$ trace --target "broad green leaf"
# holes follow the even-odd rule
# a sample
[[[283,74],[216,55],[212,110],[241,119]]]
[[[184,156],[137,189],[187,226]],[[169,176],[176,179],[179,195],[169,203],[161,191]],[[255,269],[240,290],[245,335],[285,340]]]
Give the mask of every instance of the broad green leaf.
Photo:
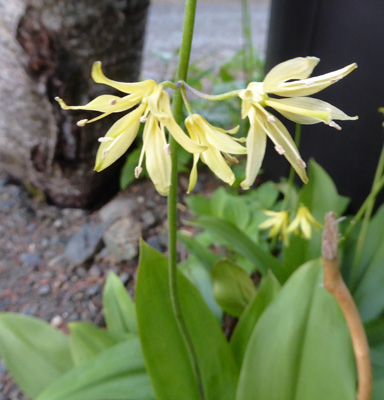
[[[103,305],[106,324],[109,332],[120,334],[129,333],[137,333],[137,324],[135,307],[134,303],[126,289],[117,275],[110,271],[103,292]]]
[[[244,356],[250,338],[258,320],[267,307],[270,305],[280,291],[280,285],[270,270],[267,276],[263,277],[259,288],[255,297],[246,309],[239,320],[231,339],[231,346],[237,362],[240,367],[243,361]]]
[[[383,400],[384,396],[384,378],[378,380],[373,382],[373,391],[372,400]]]
[[[213,283],[210,274],[207,270],[199,261],[194,255],[190,255],[187,259],[179,263],[178,267],[183,273],[194,285],[199,291],[202,297],[217,320],[219,322],[221,322],[223,314],[223,311],[214,298],[213,293]]]
[[[185,201],[188,207],[196,216],[209,215],[209,216],[213,215],[211,207],[211,200],[201,195],[194,195],[185,198]]]
[[[246,257],[253,265],[254,269],[265,275],[268,269],[271,269],[280,282],[284,282],[288,275],[285,268],[283,266],[278,260],[269,253],[264,250],[250,239],[234,225],[224,220],[218,218],[205,216],[190,223],[192,224],[204,228],[210,232],[230,248]],[[250,273],[254,271],[246,271]]]
[[[157,400],[196,400],[200,399],[195,375],[187,349],[179,328],[170,299],[168,268],[167,259],[161,254],[142,242],[136,294],[136,303],[138,318],[139,333],[147,368],[155,391]],[[207,307],[197,290],[179,271],[177,277],[182,314],[189,334],[194,346],[203,383],[203,388],[206,400],[234,400],[238,372],[237,367],[228,343],[214,317]]]
[[[179,234],[178,237],[183,244],[191,254],[195,256],[205,268],[209,273],[213,265],[220,257],[219,255],[213,253],[205,247],[194,238]]]
[[[69,324],[70,332],[70,343],[71,355],[75,366],[77,366],[97,355],[104,350],[114,345],[123,340],[134,338],[135,335],[126,334],[120,335],[111,333],[106,330],[87,322],[72,322]]]
[[[236,400],[355,400],[356,392],[355,367],[349,333],[342,313],[335,299],[322,285],[323,279],[321,260],[316,260],[303,265],[292,275],[273,302],[261,316],[251,336],[243,361]]]
[[[326,212],[334,211],[340,217],[348,204],[348,199],[338,194],[337,189],[332,180],[322,167],[312,160],[309,163],[309,183],[303,187],[299,195],[299,203],[307,207],[317,221],[323,225]],[[285,247],[283,255],[284,264],[290,267],[292,273],[298,266],[308,261],[317,258],[321,256],[321,232],[313,230],[311,239],[309,240],[291,234],[289,246]]]
[[[38,396],[37,400],[98,400],[102,399],[115,400],[155,400],[150,381],[146,373],[140,345],[140,340],[138,338],[120,343],[101,352],[97,356],[73,369],[65,375],[51,384],[46,390]]]
[[[267,209],[272,209],[277,200],[279,195],[279,191],[275,183],[270,181],[264,183],[257,188],[254,192],[259,200],[262,208]]]
[[[31,317],[23,315],[10,313],[0,313],[0,355],[3,359],[14,380],[27,395],[33,399],[45,388],[53,381],[57,379],[70,369],[73,365],[71,360],[68,337],[64,334],[44,321]]]
[[[236,317],[240,317],[244,310],[253,299],[256,294],[255,286],[250,277],[241,267],[226,259],[219,261],[212,267],[211,276],[213,280],[213,293],[216,301],[227,314]]]

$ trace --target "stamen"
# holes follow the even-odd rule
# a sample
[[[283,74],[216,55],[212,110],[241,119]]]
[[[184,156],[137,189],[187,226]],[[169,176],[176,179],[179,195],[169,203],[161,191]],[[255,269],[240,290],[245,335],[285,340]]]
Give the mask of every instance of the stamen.
[[[77,126],[82,127],[83,127],[87,124],[89,120],[87,119],[81,119],[83,120],[79,120],[77,123]]]
[[[164,145],[163,149],[164,151],[167,155],[171,155],[170,146],[170,144],[166,143],[168,144]]]
[[[332,120],[329,124],[329,126],[334,128],[338,130],[342,130],[341,126],[336,123],[333,121]]]
[[[109,142],[115,140],[114,138],[110,137],[102,137],[98,138],[98,140],[100,143]]]
[[[267,121],[272,123],[276,123],[276,119],[273,115],[269,114],[267,117]]]
[[[115,99],[111,99],[109,103],[109,105],[115,105],[117,102],[117,100]]]
[[[148,119],[148,117],[143,115],[144,116],[141,116],[139,120],[141,123],[145,123]]]
[[[138,179],[142,171],[142,168],[139,166],[137,166],[134,171],[135,178]]]
[[[301,166],[302,168],[306,168],[307,165],[306,164],[302,159],[298,158],[296,159],[298,160],[296,160],[300,167]]]
[[[275,148],[276,152],[280,155],[282,155],[286,152],[285,151],[281,145],[277,144],[276,146],[275,144]]]
[[[103,161],[106,157],[109,151],[107,148],[106,150],[104,150],[102,155],[102,159]]]
[[[227,162],[231,164],[232,163],[238,164],[239,162],[237,158],[226,153],[224,153],[224,156]]]

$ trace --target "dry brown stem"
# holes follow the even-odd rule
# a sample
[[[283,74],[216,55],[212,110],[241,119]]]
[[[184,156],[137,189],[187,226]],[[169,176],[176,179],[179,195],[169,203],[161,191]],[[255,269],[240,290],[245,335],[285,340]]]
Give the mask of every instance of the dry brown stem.
[[[324,286],[336,299],[345,317],[351,337],[357,366],[358,378],[357,400],[370,400],[372,389],[372,373],[368,343],[364,328],[357,308],[351,295],[341,276],[339,267],[337,246],[338,242],[338,228],[335,214],[332,212],[326,214],[325,221],[325,225],[322,242],[322,253],[324,269]]]

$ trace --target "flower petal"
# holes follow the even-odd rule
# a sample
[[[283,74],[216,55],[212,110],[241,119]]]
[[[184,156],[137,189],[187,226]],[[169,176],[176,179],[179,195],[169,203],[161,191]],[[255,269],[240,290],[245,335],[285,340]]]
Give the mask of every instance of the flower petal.
[[[316,66],[321,59],[314,57],[298,57],[293,59],[283,62],[275,66],[266,76],[264,80],[263,87],[264,91],[268,93],[268,92],[273,93],[279,88],[280,84],[288,80],[293,79],[305,79],[309,77]]]
[[[146,107],[143,105],[126,115],[114,123],[105,135],[105,138],[112,138],[112,141],[105,141],[100,144],[96,157],[94,169],[99,172],[108,167],[124,154],[133,142],[137,134],[140,124],[140,117]]]
[[[328,123],[333,120],[355,120],[359,118],[357,116],[351,117],[344,113],[344,112],[328,103],[321,100],[308,97],[293,97],[295,98],[275,99],[273,101],[273,105],[268,99],[267,105],[268,105],[274,108],[287,118],[299,124],[312,124],[320,122],[324,122]],[[329,116],[328,120],[321,118],[321,113],[317,118],[313,112],[327,112]],[[294,108],[301,109],[310,111],[306,115],[295,112]],[[292,107],[292,109],[286,108],[284,109],[280,106],[285,106]],[[278,102],[279,106],[275,106]]]
[[[125,111],[133,107],[140,102],[141,98],[142,97],[135,94],[129,95],[122,98],[117,96],[109,95],[102,95],[97,97],[90,102],[84,105],[78,106],[68,106],[61,98],[57,97],[55,98],[59,103],[62,109],[67,110],[85,110],[96,111],[110,114],[118,112]]]
[[[156,82],[152,80],[146,80],[141,82],[133,83],[128,83],[116,81],[110,79],[105,76],[102,70],[102,64],[99,60],[93,64],[91,76],[96,83],[104,84],[112,87],[124,93],[134,93],[142,95],[140,96],[148,95],[153,89],[156,85]]]
[[[235,176],[233,172],[225,160],[221,153],[217,150],[213,148],[209,148],[200,155],[202,160],[215,174],[219,178],[223,181],[231,185],[235,182]]]
[[[167,144],[164,131],[159,126],[155,118],[151,115],[150,115],[144,129],[143,135],[143,139],[145,143],[145,151],[146,169],[156,189],[160,195],[164,196],[168,195],[171,182],[171,158],[165,149]]]
[[[298,98],[278,99],[273,99],[264,101],[266,105],[273,108],[279,112],[287,118],[297,123],[302,124],[312,124],[322,122],[329,124],[332,120],[330,116],[330,110],[320,110],[316,108],[314,103],[311,100],[315,100],[310,98],[303,97],[300,99],[310,100],[309,102],[298,102],[294,101]]]
[[[252,107],[248,115],[249,116],[250,126],[246,141],[247,152],[248,152],[246,167],[246,178],[241,183],[241,187],[244,189],[248,189],[254,182],[260,169],[264,157],[266,145],[266,135],[262,126],[264,122],[260,115],[254,107]]]
[[[197,170],[197,166],[200,156],[199,154],[193,154],[193,164],[190,175],[189,181],[189,185],[187,193],[189,194],[194,188],[197,182],[197,176],[198,178]]]
[[[208,144],[220,151],[231,154],[246,154],[247,151],[245,147],[236,142],[234,139],[229,136],[222,129],[221,131],[215,127],[210,125],[202,116],[195,114],[187,118],[186,126],[189,133],[192,129],[196,129],[197,135],[200,137],[205,137]],[[192,123],[188,122],[192,120]]]
[[[261,125],[265,132],[275,145],[277,147],[282,150],[278,152],[284,155],[290,163],[304,183],[308,183],[308,178],[305,169],[306,165],[304,161],[302,160],[298,150],[292,138],[287,130],[283,124],[275,117],[270,114],[261,106],[257,106],[258,110],[260,110],[262,114],[264,121]]]
[[[295,81],[285,82],[280,83],[277,87],[273,88],[273,90],[265,90],[268,92],[281,96],[289,97],[304,96],[308,96],[318,92],[333,84],[337,82],[344,77],[357,68],[357,64],[354,63],[335,71],[322,75],[315,77]],[[293,79],[292,77],[289,79]]]

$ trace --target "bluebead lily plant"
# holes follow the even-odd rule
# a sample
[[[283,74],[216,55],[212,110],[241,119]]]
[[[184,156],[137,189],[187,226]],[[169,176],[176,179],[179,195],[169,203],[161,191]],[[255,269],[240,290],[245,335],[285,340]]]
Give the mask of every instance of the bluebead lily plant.
[[[384,218],[383,208],[371,219],[375,198],[384,184],[384,149],[381,155],[371,194],[355,217],[344,222],[336,218],[345,212],[347,200],[339,194],[327,173],[313,161],[309,161],[309,174],[299,151],[297,129],[295,141],[275,113],[299,124],[323,123],[333,128],[342,129],[335,121],[356,119],[324,101],[310,97],[345,77],[357,67],[354,63],[325,75],[310,77],[320,59],[313,57],[299,57],[279,64],[268,73],[263,82],[251,82],[245,88],[218,95],[201,93],[186,83],[197,0],[187,0],[176,82],[147,80],[135,83],[118,82],[105,77],[100,62],[94,62],[92,80],[118,90],[122,95],[102,95],[85,105],[69,106],[62,99],[56,98],[62,109],[98,111],[100,115],[90,120],[79,120],[78,125],[83,126],[115,113],[124,113],[99,140],[100,144],[96,157],[95,170],[102,171],[125,154],[138,136],[143,123],[141,154],[134,173],[138,178],[144,163],[157,191],[168,200],[168,258],[142,242],[134,302],[114,273],[109,275],[103,293],[106,329],[80,322],[71,323],[69,336],[38,320],[27,316],[0,313],[0,353],[16,381],[32,399],[43,400],[122,399],[139,400],[370,400],[372,385],[370,350],[378,366],[375,373],[374,400],[384,397],[384,376],[379,359],[383,355],[384,335],[382,281]],[[237,157],[246,157],[245,174],[241,187],[245,190],[253,186],[263,161],[267,137],[292,166],[288,184],[267,182],[237,196],[220,188],[208,200],[201,196],[187,196],[186,203],[198,218],[191,223],[204,231],[192,237],[177,232],[178,172],[178,145],[193,155],[188,194],[196,187],[200,159],[223,182],[233,186],[236,176],[230,165],[238,162]],[[189,92],[209,101],[241,100],[241,118],[250,120],[248,134],[239,137],[238,127],[218,128],[193,110],[187,96]],[[176,244],[178,236],[190,253],[188,258],[179,263]],[[225,336],[222,329],[223,313],[238,319],[236,326],[231,319]],[[298,190],[292,182],[295,171],[306,185]],[[319,231],[325,214],[332,210],[336,213],[327,213],[322,239]],[[182,128],[182,105],[188,113]],[[340,241],[339,226],[345,234]],[[343,280],[347,280],[352,296]],[[365,330],[371,345],[369,349]]]

